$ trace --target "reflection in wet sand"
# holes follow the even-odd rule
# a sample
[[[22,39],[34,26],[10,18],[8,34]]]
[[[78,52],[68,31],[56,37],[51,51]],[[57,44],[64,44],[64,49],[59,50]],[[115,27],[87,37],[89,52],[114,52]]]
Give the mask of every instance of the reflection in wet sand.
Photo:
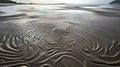
[[[70,6],[64,5],[40,5],[36,6],[26,5],[16,5],[12,6],[1,6],[0,8],[0,12],[5,12],[5,14],[0,14],[0,63],[0,67],[18,67],[16,66],[23,67],[119,67],[120,65],[120,34],[120,29],[119,31],[120,25],[120,14],[119,9],[111,6],[110,8],[104,7],[105,8],[100,7],[100,5],[96,7],[96,6],[89,8],[87,7],[89,6],[68,5]],[[11,12],[7,11],[9,10],[13,10]],[[30,9],[33,8],[35,9]]]

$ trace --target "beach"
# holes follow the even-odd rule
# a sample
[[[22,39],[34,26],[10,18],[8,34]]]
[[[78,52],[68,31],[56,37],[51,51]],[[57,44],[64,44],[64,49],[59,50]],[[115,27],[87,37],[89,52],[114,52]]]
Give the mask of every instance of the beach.
[[[120,10],[119,5],[88,5],[71,4],[61,5],[19,5],[15,4],[13,5],[0,5],[0,67],[15,67],[19,66],[19,67],[24,65],[28,67],[119,67],[120,65],[120,14]]]

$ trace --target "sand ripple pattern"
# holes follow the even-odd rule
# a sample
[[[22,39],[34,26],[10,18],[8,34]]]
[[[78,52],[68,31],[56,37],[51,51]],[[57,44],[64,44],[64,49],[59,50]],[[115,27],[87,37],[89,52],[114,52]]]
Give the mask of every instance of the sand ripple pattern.
[[[20,67],[24,66],[29,67],[119,67],[120,65],[120,29],[120,18],[120,13],[116,12],[117,16],[110,14],[109,10],[112,10],[110,9],[105,9],[105,11],[109,11],[107,13],[101,11],[95,11],[95,9],[90,9],[88,10],[84,9],[80,9],[86,11],[90,11],[90,14],[89,12],[84,15],[80,13],[74,14],[74,16],[71,12],[71,14],[62,12],[55,13],[51,13],[47,15],[33,15],[31,16],[25,13],[17,14],[19,15],[4,16],[0,16],[0,22],[0,50],[0,67]],[[116,10],[111,11],[114,13]]]

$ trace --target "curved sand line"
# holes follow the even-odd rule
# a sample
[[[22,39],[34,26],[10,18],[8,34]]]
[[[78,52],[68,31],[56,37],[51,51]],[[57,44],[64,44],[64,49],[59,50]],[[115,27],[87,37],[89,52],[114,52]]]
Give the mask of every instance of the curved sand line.
[[[15,18],[20,16],[12,16],[15,21],[11,20],[4,20],[4,22],[1,22],[0,25],[0,67],[5,67],[3,66],[10,67],[15,67],[19,66],[24,67],[24,66],[31,67],[99,67],[115,67],[120,66],[120,38],[120,25],[120,21],[119,16],[102,16],[98,14],[94,13],[94,10],[92,14],[88,14],[82,15],[78,13],[78,14],[74,16],[70,15],[67,15],[63,13],[54,14],[50,15],[42,16],[37,16],[37,19],[34,18],[33,20],[28,20],[29,18],[32,19],[31,16],[20,17],[19,19],[14,19]],[[27,19],[27,20],[24,19],[28,18]],[[78,18],[80,19],[75,19]]]

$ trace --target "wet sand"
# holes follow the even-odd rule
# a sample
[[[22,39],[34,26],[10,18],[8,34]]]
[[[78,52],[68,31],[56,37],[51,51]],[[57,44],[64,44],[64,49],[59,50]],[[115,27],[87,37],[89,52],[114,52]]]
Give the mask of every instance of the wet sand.
[[[0,6],[0,59],[0,67],[19,67],[23,66],[32,67],[119,67],[120,65],[120,13],[120,9],[113,6],[114,5],[97,5],[93,6],[71,5],[15,5],[11,6]]]

